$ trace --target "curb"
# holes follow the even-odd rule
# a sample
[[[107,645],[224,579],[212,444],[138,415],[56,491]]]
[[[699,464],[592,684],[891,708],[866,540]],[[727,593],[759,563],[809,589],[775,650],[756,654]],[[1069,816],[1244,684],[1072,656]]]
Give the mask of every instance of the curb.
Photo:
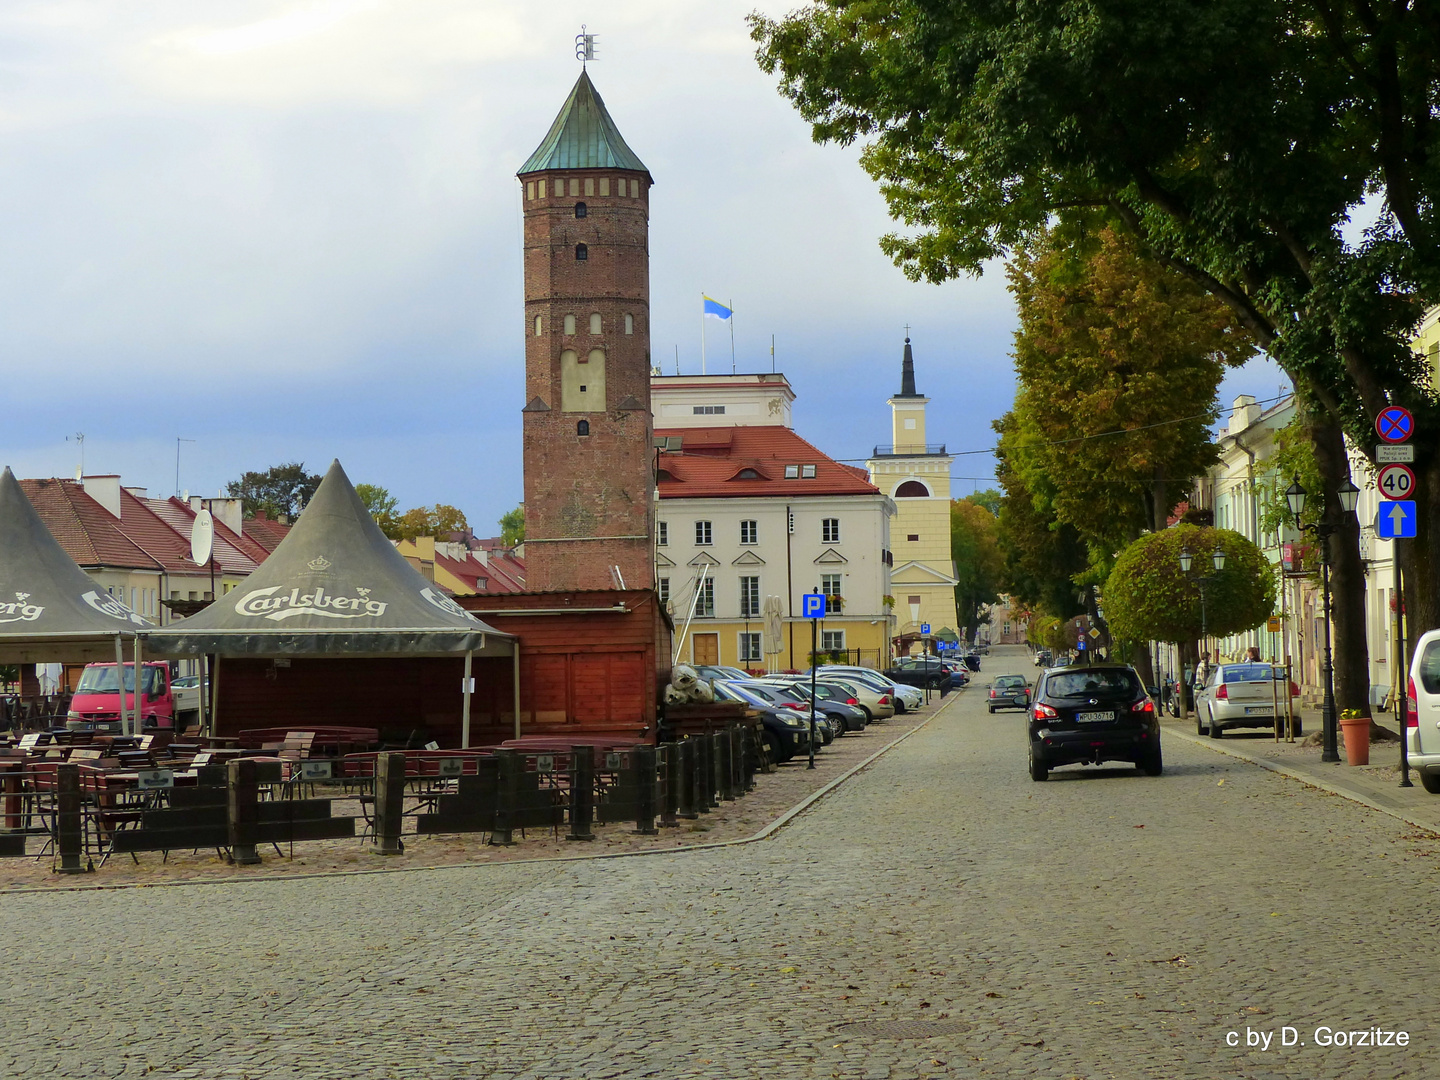
[[[1299,781],[1307,785],[1362,805],[1372,810],[1392,817],[1429,832],[1440,832],[1440,828],[1435,821],[1420,821],[1397,808],[1381,805],[1357,790],[1332,784],[1314,776],[1248,753],[1240,749],[1225,745],[1225,741],[1199,737],[1184,731],[1171,729],[1164,732],[1167,736],[1180,738],[1188,742],[1208,748],[1215,752],[1243,760],[1267,770]]]
[[[164,882],[139,882],[85,885],[62,885],[0,890],[0,904],[8,897],[58,893],[116,891],[139,889],[251,885],[323,879],[499,867],[531,866],[682,854],[741,846],[766,840],[852,777],[925,728],[958,699],[958,691],[952,691],[952,695],[917,726],[892,741],[806,797],[753,835],[741,838],[673,848],[514,860],[452,863],[437,865],[286,874],[249,878],[236,877],[211,880],[200,879]]]

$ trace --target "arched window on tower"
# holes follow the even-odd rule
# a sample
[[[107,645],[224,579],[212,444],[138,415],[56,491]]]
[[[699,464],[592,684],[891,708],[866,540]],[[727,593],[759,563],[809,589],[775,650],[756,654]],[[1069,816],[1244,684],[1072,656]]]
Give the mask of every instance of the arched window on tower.
[[[602,333],[602,315],[598,313],[591,313],[589,320],[589,331],[591,335],[598,335]]]
[[[634,323],[633,314],[626,313],[624,317],[624,331],[626,335],[631,335],[634,331]]]
[[[534,332],[535,336],[542,336],[542,316],[536,315],[534,318]]]
[[[915,480],[907,480],[894,491],[894,498],[916,498],[927,497],[931,494],[928,488],[922,482]]]
[[[575,257],[577,261],[584,261],[588,259],[588,249],[587,245],[583,243],[575,244]]]
[[[575,203],[574,214],[577,219],[582,219],[587,217],[587,205],[584,201]]]
[[[583,420],[583,419],[577,422],[577,436],[588,436],[590,433],[590,426],[588,420]]]
[[[563,333],[566,335],[574,335],[576,331],[576,320],[574,314],[565,314],[563,321]]]

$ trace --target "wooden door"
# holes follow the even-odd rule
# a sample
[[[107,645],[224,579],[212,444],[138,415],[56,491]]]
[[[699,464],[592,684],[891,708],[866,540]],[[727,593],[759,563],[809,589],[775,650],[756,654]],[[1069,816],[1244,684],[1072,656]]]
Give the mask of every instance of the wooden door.
[[[718,633],[692,634],[692,645],[693,663],[697,665],[718,665],[719,661],[718,638]]]

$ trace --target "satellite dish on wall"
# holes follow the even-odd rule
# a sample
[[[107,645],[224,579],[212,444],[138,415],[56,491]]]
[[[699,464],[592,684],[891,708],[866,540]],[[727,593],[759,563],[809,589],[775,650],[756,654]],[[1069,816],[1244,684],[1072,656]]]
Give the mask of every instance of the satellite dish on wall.
[[[192,526],[191,545],[192,560],[198,565],[207,565],[213,552],[214,526],[212,514],[207,509],[201,509],[197,514]]]

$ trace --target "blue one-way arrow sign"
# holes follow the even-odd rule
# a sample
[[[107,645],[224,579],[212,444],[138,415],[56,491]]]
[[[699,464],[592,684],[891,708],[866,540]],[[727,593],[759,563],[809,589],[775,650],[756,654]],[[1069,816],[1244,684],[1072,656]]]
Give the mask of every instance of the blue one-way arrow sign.
[[[1386,503],[1380,509],[1377,515],[1376,524],[1377,535],[1382,539],[1391,539],[1414,538],[1417,534],[1416,528],[1417,522],[1416,503],[1412,500],[1399,500]]]

